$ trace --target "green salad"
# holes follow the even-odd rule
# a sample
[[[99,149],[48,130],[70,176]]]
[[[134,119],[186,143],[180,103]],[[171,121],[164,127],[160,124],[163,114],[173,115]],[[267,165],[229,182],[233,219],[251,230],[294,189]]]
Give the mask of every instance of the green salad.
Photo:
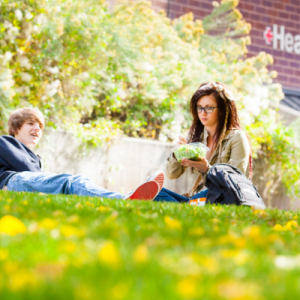
[[[208,149],[204,144],[200,143],[190,143],[192,144],[188,144],[180,145],[174,152],[177,160],[180,162],[184,159],[196,160],[200,160],[206,156],[206,153]]]

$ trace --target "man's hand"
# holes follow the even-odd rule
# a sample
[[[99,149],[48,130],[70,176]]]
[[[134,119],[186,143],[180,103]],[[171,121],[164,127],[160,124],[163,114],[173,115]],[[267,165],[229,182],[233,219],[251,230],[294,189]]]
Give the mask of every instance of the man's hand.
[[[194,161],[186,159],[183,159],[180,164],[186,167],[192,167],[198,170],[203,173],[205,173],[207,171],[209,163],[208,162],[205,157],[200,161]]]

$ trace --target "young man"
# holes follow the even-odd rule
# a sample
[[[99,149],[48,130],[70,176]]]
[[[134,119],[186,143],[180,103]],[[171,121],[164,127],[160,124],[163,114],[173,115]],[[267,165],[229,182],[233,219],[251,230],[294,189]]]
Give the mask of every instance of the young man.
[[[41,112],[35,108],[22,108],[13,112],[8,121],[9,135],[0,136],[0,189],[4,189],[12,191],[39,192],[50,194],[69,194],[110,198],[114,199],[147,200],[153,200],[161,189],[163,183],[164,175],[160,172],[150,178],[136,189],[136,190],[125,195],[115,192],[109,191],[96,185],[85,176],[79,175],[74,176],[69,174],[56,174],[42,171],[42,163],[40,158],[32,152],[33,148],[38,144],[43,132],[45,121]]]

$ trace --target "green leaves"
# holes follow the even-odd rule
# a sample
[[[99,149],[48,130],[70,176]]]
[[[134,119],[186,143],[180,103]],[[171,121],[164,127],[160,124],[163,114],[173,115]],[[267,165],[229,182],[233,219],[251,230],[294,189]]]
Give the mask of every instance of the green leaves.
[[[250,26],[237,9],[238,1],[224,0],[219,3],[213,1],[214,9],[204,20],[195,20],[192,12],[170,21],[163,13],[156,14],[148,1],[121,2],[109,13],[103,0],[51,0],[1,1],[0,44],[0,130],[4,130],[9,111],[21,106],[38,106],[45,115],[48,126],[67,129],[72,128],[84,140],[93,145],[98,145],[111,137],[125,134],[131,136],[151,138],[170,141],[190,126],[191,120],[188,105],[191,96],[201,83],[211,80],[225,82],[234,93],[240,118],[244,127],[251,136],[256,156],[265,155],[273,174],[283,171],[282,166],[290,166],[293,179],[286,180],[286,186],[293,186],[298,173],[296,166],[288,161],[296,162],[297,149],[292,142],[286,143],[283,136],[291,134],[282,128],[277,130],[269,129],[284,127],[277,124],[276,109],[283,96],[281,86],[272,82],[277,72],[268,72],[268,66],[274,62],[270,55],[262,52],[251,58],[245,57],[250,40],[249,35]],[[269,150],[266,144],[273,145]]]

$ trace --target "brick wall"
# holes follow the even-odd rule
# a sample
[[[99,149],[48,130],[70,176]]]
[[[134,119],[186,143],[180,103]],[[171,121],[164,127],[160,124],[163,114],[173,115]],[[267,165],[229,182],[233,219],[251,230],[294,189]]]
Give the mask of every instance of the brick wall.
[[[247,22],[251,23],[252,27],[250,35],[253,43],[248,47],[250,55],[256,55],[259,51],[264,51],[272,55],[274,59],[274,63],[269,69],[278,71],[278,78],[274,81],[281,83],[284,88],[298,90],[300,91],[300,55],[279,50],[275,50],[271,45],[267,45],[263,37],[263,33],[267,26],[273,26],[274,23],[280,26],[285,26],[285,32],[294,35],[300,35],[300,0],[240,0],[238,8]],[[190,12],[194,13],[195,18],[202,19],[212,11],[212,0],[169,0],[169,5],[167,0],[153,0],[152,2],[155,10],[163,9],[167,12],[171,18],[176,18],[183,14]]]

